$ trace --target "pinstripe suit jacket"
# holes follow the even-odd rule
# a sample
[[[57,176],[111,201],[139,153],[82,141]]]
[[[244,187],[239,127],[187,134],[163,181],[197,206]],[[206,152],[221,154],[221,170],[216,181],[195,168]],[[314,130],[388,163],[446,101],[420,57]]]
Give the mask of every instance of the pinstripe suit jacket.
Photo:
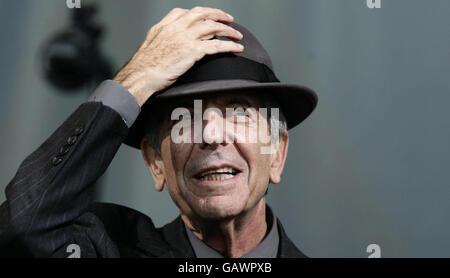
[[[0,256],[7,257],[68,257],[67,247],[71,244],[78,244],[82,257],[195,257],[180,217],[161,228],[155,228],[150,218],[139,212],[119,205],[96,203],[92,203],[92,189],[96,181],[104,172],[112,160],[119,147],[127,135],[128,129],[118,113],[99,102],[88,102],[83,104],[35,151],[24,160],[13,179],[8,185],[5,191],[7,199],[0,207]],[[280,221],[278,224],[280,239],[278,257],[305,257],[286,236]]]

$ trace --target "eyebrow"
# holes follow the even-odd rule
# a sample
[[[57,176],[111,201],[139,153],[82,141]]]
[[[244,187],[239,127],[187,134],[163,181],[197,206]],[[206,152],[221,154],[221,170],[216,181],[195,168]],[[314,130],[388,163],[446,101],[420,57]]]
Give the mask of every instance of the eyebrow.
[[[244,104],[244,105],[249,107],[253,106],[246,98],[238,97],[234,97],[230,99],[226,102],[227,107],[228,105],[237,104]]]

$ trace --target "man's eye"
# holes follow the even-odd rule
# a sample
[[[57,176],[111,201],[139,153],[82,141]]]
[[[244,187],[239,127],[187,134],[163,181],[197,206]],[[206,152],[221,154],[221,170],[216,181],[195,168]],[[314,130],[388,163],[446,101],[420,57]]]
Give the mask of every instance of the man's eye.
[[[234,108],[232,112],[228,118],[228,120],[237,123],[245,123],[249,122],[250,119],[251,121],[251,116],[249,112],[246,108],[242,107],[237,107],[239,108]]]
[[[248,116],[248,114],[246,110],[246,108],[242,107],[237,107],[233,108],[233,116]]]

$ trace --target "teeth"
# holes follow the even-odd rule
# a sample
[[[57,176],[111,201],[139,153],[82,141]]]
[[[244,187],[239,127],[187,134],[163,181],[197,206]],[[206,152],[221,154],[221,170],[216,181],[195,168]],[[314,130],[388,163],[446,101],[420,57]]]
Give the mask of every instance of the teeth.
[[[229,179],[234,177],[234,175],[230,174],[209,174],[211,175],[204,176],[200,178],[201,180],[212,181],[219,181]]]
[[[205,172],[200,175],[202,178],[206,176],[207,175],[222,174],[220,173],[231,174],[235,174],[235,172],[232,168],[228,167],[225,167],[217,169],[213,170],[210,170]]]

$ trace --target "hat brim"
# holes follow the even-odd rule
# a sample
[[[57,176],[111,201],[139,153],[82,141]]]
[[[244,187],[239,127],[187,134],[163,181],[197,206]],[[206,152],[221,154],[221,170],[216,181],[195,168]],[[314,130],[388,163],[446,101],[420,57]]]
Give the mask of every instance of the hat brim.
[[[189,83],[171,87],[167,89],[152,95],[142,108],[140,114],[133,125],[130,128],[128,136],[124,143],[132,147],[139,149],[146,127],[146,118],[145,114],[151,111],[152,103],[158,100],[169,100],[172,98],[184,96],[205,94],[210,93],[226,93],[238,91],[248,93],[265,93],[276,90],[273,96],[277,98],[287,122],[288,129],[295,127],[310,115],[317,105],[318,99],[317,94],[309,88],[294,84],[287,84],[276,82],[264,83],[248,80],[234,79],[232,80],[218,80]]]

